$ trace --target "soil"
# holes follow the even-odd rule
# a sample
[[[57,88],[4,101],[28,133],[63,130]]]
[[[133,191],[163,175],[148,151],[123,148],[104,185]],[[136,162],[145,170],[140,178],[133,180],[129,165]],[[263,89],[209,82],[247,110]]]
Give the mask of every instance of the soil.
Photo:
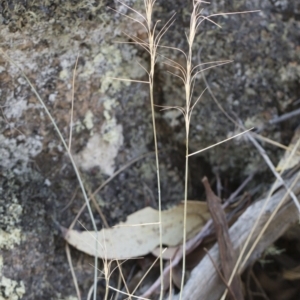
[[[120,3],[102,0],[33,1],[14,0],[0,2],[0,46],[29,78],[46,105],[67,143],[69,139],[72,98],[72,90],[75,94],[71,149],[87,190],[94,191],[117,170],[133,159],[141,157],[112,180],[95,197],[110,226],[125,220],[126,216],[148,205],[157,208],[157,192],[151,114],[147,85],[140,83],[130,83],[116,80],[111,77],[147,80],[147,76],[137,63],[148,66],[149,58],[147,52],[132,44],[116,43],[133,41],[123,32],[143,38],[144,30],[113,10],[134,16],[132,12]],[[0,262],[0,299],[76,299],[76,294],[65,252],[65,243],[56,224],[69,227],[84,202],[72,164],[48,116],[18,68],[9,62],[1,54],[0,59]],[[209,22],[204,22],[196,38],[194,63],[230,59],[232,63],[207,71],[206,78],[217,99],[231,116],[238,116],[247,127],[262,128],[261,134],[285,145],[289,143],[299,122],[297,117],[271,125],[269,121],[300,107],[299,83],[300,79],[300,8],[296,1],[244,1],[214,1],[203,10],[205,14],[226,11],[260,10],[260,12],[216,18],[222,29]],[[267,189],[273,178],[260,156],[250,143],[242,138],[227,143],[191,158],[189,198],[203,200],[204,194],[200,179],[205,175],[214,183],[220,180],[223,186],[222,197],[227,198],[251,172],[257,171],[253,181],[247,188],[260,187],[259,194]],[[183,118],[174,111],[156,110],[161,167],[163,209],[182,201],[184,185],[185,132]],[[266,254],[266,260],[270,262],[265,269],[260,261],[244,274],[245,281],[249,277],[248,287],[254,291],[251,299],[259,299],[264,292],[271,299],[296,299],[298,279],[282,278],[282,270],[295,269],[299,264],[298,252],[294,253],[288,241],[292,241],[299,249],[299,239],[294,235],[286,235],[274,245],[285,250],[284,254]],[[207,91],[193,112],[190,136],[190,153],[218,142],[238,132],[236,127],[222,113]],[[187,49],[184,33],[189,24],[189,7],[180,1],[158,1],[154,17],[161,20],[158,29],[176,12],[176,20],[162,40],[163,45]],[[155,104],[160,105],[182,105],[184,93],[180,81],[166,72],[168,67],[159,59],[155,81]],[[82,297],[86,298],[93,281],[93,258],[72,248],[71,254]],[[92,230],[89,213],[85,209],[74,228]],[[284,152],[273,146],[263,145],[275,165]],[[123,274],[128,278],[141,267],[126,261]],[[161,48],[161,52],[180,64],[184,59],[176,52]],[[277,295],[268,287],[270,277],[275,285],[279,276],[281,285]],[[142,10],[143,1],[124,1],[136,10]],[[99,300],[104,296],[105,280],[99,280]],[[206,87],[200,79],[194,90],[197,96]],[[97,228],[105,226],[93,207]],[[74,87],[72,79],[77,56],[78,61]],[[118,276],[112,276],[111,285],[117,287]]]

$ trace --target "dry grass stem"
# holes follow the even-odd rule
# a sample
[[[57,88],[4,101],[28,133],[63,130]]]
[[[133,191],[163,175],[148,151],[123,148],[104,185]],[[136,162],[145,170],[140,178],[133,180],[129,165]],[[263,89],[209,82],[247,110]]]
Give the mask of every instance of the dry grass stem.
[[[252,143],[257,149],[258,151],[264,159],[267,164],[275,177],[278,181],[279,182],[285,187],[287,191],[289,191],[291,197],[294,202],[294,203],[298,210],[298,211],[300,215],[300,205],[297,198],[293,192],[289,188],[278,172],[276,171],[275,166],[274,166],[266,152],[253,137],[251,134],[247,134],[247,136]],[[293,150],[290,157],[292,157],[296,151],[295,152],[296,147],[295,149],[294,147],[294,152]]]
[[[160,31],[156,35],[156,29],[158,22],[153,24],[152,17],[155,0],[144,0],[145,16],[139,12],[130,7],[124,3],[120,1],[119,2],[142,19],[145,23],[145,24],[137,19],[131,17],[123,14],[126,17],[138,23],[146,30],[148,37],[148,44],[138,38],[133,36],[130,36],[133,41],[144,49],[149,53],[150,59],[150,64],[149,71],[146,71],[148,75],[149,81],[149,93],[150,97],[151,109],[153,132],[154,140],[155,155],[156,165],[157,181],[158,195],[159,226],[160,251],[162,254],[162,224],[161,207],[162,209],[161,200],[161,189],[159,165],[158,148],[156,129],[155,115],[154,96],[154,78],[155,66],[157,59],[157,50],[161,39],[165,33],[173,23],[173,17],[164,25]],[[160,257],[160,269],[161,275],[163,272],[163,260],[161,255]],[[161,282],[161,287],[160,300],[162,300],[163,296],[163,279]]]
[[[248,129],[242,132],[231,137],[221,141],[222,142],[219,142],[207,147],[195,152],[188,155],[188,156],[192,156],[196,154],[198,154],[214,147],[226,142],[235,138],[244,134],[246,134],[250,131],[254,129],[253,128],[249,128],[251,129]]]
[[[119,294],[119,291],[121,287],[122,279],[120,274],[119,274],[117,286],[117,290],[118,290],[115,295],[114,300],[118,300],[119,296],[120,292]],[[125,283],[125,284],[127,288],[126,281]]]
[[[127,284],[122,271],[122,267],[117,259],[116,261],[119,271],[119,278],[120,278],[118,286],[118,290],[120,290],[121,283],[122,281],[126,290],[127,294],[130,294]],[[118,298],[116,297],[115,297],[116,299]],[[118,292],[119,294],[119,291]]]
[[[72,134],[73,128],[73,124],[74,106],[74,102],[75,84],[76,73],[77,65],[78,65],[79,53],[78,54],[76,59],[75,66],[73,71],[72,88],[71,103],[71,107],[70,126],[69,143],[69,147],[68,145],[69,152],[71,152]]]
[[[186,59],[186,67],[184,68],[179,67],[177,63],[174,67],[181,72],[181,76],[175,75],[182,79],[184,83],[185,91],[185,108],[182,108],[182,112],[185,113],[186,144],[186,152],[185,175],[185,190],[184,194],[185,208],[186,208],[187,197],[188,193],[188,169],[189,147],[189,132],[190,128],[191,116],[193,109],[195,105],[199,100],[200,96],[196,101],[194,105],[192,105],[193,87],[198,74],[202,73],[204,70],[209,69],[218,65],[220,65],[230,62],[226,61],[204,69],[200,68],[201,64],[193,66],[192,62],[193,54],[192,48],[197,31],[202,22],[206,20],[210,22],[219,27],[221,27],[217,23],[211,20],[211,16],[212,17],[223,15],[228,15],[226,14],[213,14],[207,17],[202,14],[203,10],[200,6],[206,2],[199,0],[193,0],[193,6],[192,11],[190,19],[190,25],[188,35],[187,33],[188,50],[187,54],[184,55]],[[182,291],[184,286],[185,272],[185,265],[186,243],[186,209],[184,214],[183,247],[183,265],[182,267],[183,271],[181,285],[180,299],[182,299]],[[233,14],[235,13],[228,13]]]
[[[72,260],[70,251],[70,247],[67,242],[65,245],[65,250],[67,258],[69,264],[72,277],[74,285],[78,299],[79,300],[81,300],[81,295],[80,290],[79,288],[77,279],[72,262]]]

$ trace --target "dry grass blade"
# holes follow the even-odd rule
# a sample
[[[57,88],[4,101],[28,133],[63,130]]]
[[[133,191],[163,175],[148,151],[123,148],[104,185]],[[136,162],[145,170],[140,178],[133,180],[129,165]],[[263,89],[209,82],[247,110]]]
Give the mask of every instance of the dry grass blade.
[[[278,142],[273,140],[260,135],[254,132],[252,133],[255,138],[264,142],[268,143],[277,147],[285,150],[290,152],[294,149],[290,148],[292,147],[286,146]],[[297,155],[300,156],[300,152],[298,151],[297,150]]]
[[[283,185],[290,194],[291,198],[293,199],[294,203],[298,210],[299,215],[300,213],[300,205],[297,198],[292,191],[291,192],[285,182],[280,175],[276,170],[270,159],[265,151],[251,135],[252,134],[247,134],[247,136],[249,139],[258,150],[259,152],[262,156],[277,180]]]
[[[70,249],[69,245],[66,242],[65,249],[65,250],[68,261],[70,268],[71,273],[75,288],[78,299],[79,300],[81,300],[81,295],[78,284],[77,278],[73,267],[72,260],[71,256]]]
[[[73,123],[74,105],[74,101],[75,83],[76,72],[79,56],[79,52],[76,59],[75,66],[73,72],[72,89],[71,104],[71,108],[70,125],[69,143],[69,144],[68,148],[71,153],[72,134],[73,127]]]
[[[202,152],[212,148],[223,143],[235,138],[242,135],[247,133],[252,130],[253,130],[253,128],[249,128],[251,129],[248,129],[244,131],[229,138],[217,143],[200,150],[190,154],[187,156],[192,156],[196,154],[198,154]]]

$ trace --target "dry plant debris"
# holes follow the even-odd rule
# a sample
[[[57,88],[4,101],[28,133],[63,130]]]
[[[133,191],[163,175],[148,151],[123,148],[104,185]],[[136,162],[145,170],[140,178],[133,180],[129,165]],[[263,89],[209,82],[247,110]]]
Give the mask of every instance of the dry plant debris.
[[[297,165],[300,161],[300,156],[298,150],[289,160],[290,155],[290,151],[286,151],[284,155],[281,159],[276,168],[277,171],[282,171],[286,169],[289,169]],[[292,149],[300,139],[300,127],[298,127],[295,131],[292,141],[290,143],[289,148]],[[287,167],[286,165],[287,163]],[[285,165],[285,169],[284,167]]]
[[[158,211],[150,207],[146,207],[128,216],[127,221],[119,224],[111,228],[103,229],[97,233],[98,242],[98,247],[97,256],[106,259],[125,259],[142,256],[147,254],[154,250],[159,244],[159,237],[158,232],[159,228],[158,217]],[[166,211],[162,211],[163,245],[168,246],[176,246],[182,243],[182,237],[183,223],[182,219],[184,207],[183,203],[180,204]],[[187,237],[189,239],[195,236],[210,217],[206,203],[195,201],[188,201],[187,210]],[[81,232],[76,230],[71,230],[61,227],[65,240],[71,245],[79,250],[91,255],[95,255],[95,232],[91,231],[85,231]]]
[[[228,226],[225,213],[222,207],[221,199],[215,195],[211,188],[207,178],[205,176],[202,181],[205,188],[208,206],[210,212],[212,217],[216,233],[217,240],[219,245],[220,257],[225,283],[229,282],[232,271],[233,271],[237,256],[235,252],[229,235]],[[244,299],[242,291],[242,287],[241,282],[238,276],[234,276],[234,277],[230,286],[230,291],[232,299],[239,300]]]
[[[276,181],[270,191],[268,196],[257,201],[249,207],[239,218],[229,230],[229,235],[233,245],[233,251],[239,252],[242,258],[238,268],[238,274],[242,273],[246,267],[259,258],[262,253],[288,229],[300,219],[298,213],[291,198],[291,190],[299,200],[300,192],[300,172],[299,174],[300,166],[297,154],[300,143],[297,131],[289,147],[293,149],[291,153],[287,152],[280,163],[285,171],[283,175],[284,185],[282,182]],[[225,287],[215,267],[219,268],[222,263],[222,258],[221,254],[222,250],[220,245],[215,244],[210,250],[208,255],[203,259],[193,271],[191,276],[184,289],[183,293],[184,299],[220,299]],[[242,253],[242,250],[247,241],[249,242],[246,253]],[[199,282],[199,275],[205,274],[205,277]],[[286,189],[287,185],[288,191]]]

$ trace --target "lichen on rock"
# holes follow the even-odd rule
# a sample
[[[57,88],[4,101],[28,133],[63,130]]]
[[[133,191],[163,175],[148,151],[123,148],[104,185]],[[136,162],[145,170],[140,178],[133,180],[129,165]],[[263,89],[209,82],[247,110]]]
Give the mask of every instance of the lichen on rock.
[[[16,196],[13,191],[13,184],[10,186],[5,187],[9,190],[0,192],[0,253],[4,250],[9,250],[14,249],[15,245],[19,245],[21,241],[21,229],[19,225],[22,212],[22,208],[18,201]],[[25,287],[23,281],[16,281],[9,278],[5,277],[2,271],[4,263],[2,255],[0,254],[0,288],[1,292],[0,296],[0,300],[16,300],[21,299],[25,291]],[[5,188],[2,185],[0,188],[1,189]]]
[[[20,220],[22,213],[22,207],[19,203],[16,195],[14,191],[16,187],[13,182],[8,181],[6,186],[1,186],[0,197],[0,249],[12,249],[15,244],[20,244],[21,238],[21,229],[19,226]],[[13,177],[13,174],[9,175],[9,172],[6,173],[9,178]]]

